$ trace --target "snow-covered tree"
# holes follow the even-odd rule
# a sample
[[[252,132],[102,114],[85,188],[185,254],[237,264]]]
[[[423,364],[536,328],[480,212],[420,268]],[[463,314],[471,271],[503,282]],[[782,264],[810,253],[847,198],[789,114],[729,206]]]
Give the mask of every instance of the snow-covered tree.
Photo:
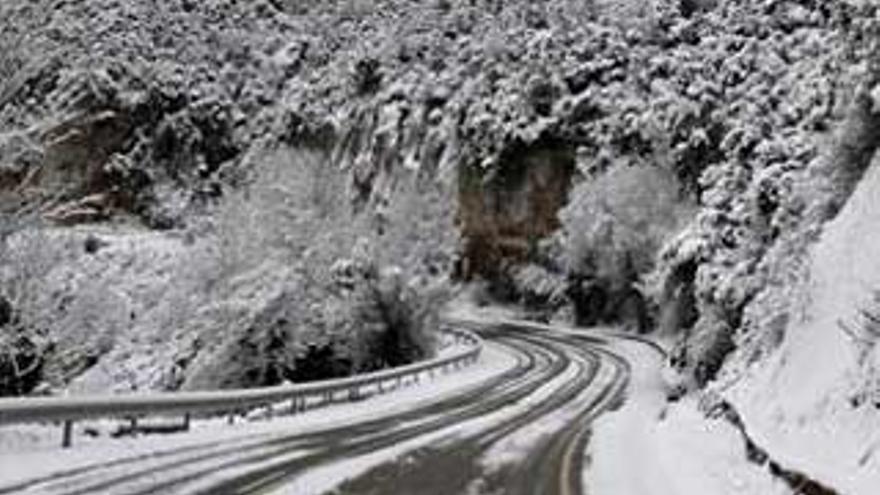
[[[570,202],[560,214],[563,226],[563,241],[566,272],[579,284],[595,288],[581,295],[577,290],[572,297],[606,301],[594,303],[582,301],[599,314],[592,317],[601,319],[614,317],[605,306],[613,306],[612,311],[625,310],[619,297],[627,298],[640,292],[641,276],[654,269],[660,249],[667,240],[683,228],[693,215],[694,208],[682,193],[682,188],[669,171],[656,165],[616,166],[594,178],[586,180],[574,188]]]
[[[46,233],[44,227],[29,225],[27,229],[5,236],[0,247],[0,395],[15,395],[29,392],[42,378],[40,372],[45,363],[45,356],[50,350],[53,343],[50,331],[61,309],[56,306],[60,301],[53,300],[48,279],[50,272],[62,260],[62,254]]]

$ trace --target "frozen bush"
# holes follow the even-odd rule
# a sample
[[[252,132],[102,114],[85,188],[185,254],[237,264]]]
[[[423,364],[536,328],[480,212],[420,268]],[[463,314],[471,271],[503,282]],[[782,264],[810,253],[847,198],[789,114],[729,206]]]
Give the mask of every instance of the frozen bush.
[[[569,203],[561,213],[565,265],[573,284],[569,291],[580,313],[598,313],[591,315],[581,315],[580,321],[601,321],[618,317],[615,312],[629,304],[638,304],[641,277],[655,268],[656,258],[663,243],[683,228],[693,213],[693,208],[685,197],[681,195],[678,183],[667,171],[655,166],[639,165],[615,167],[593,179],[588,179],[574,188]],[[634,309],[636,318],[642,321],[646,316],[641,309]]]
[[[568,288],[564,274],[553,272],[546,267],[533,263],[531,263],[516,269],[513,278],[517,292],[520,296],[522,304],[529,310],[545,310],[551,313],[566,303],[566,292]]]
[[[405,364],[433,354],[431,328],[439,324],[437,311],[439,304],[433,298],[434,294],[426,294],[410,284],[402,270],[394,266],[379,270],[362,243],[353,258],[336,264],[335,272],[344,287],[343,300],[348,320],[342,324],[350,328],[346,333],[350,335],[354,358],[354,364],[357,370],[372,370]]]
[[[30,226],[7,236],[0,245],[0,295],[6,316],[0,326],[0,372],[2,380],[0,395],[17,395],[29,392],[42,379],[41,372],[47,354],[52,348],[51,326],[58,301],[52,301],[48,288],[48,278],[51,271],[61,260],[61,255],[42,227]]]
[[[401,181],[382,209],[359,213],[344,198],[345,181],[329,161],[319,155],[287,150],[267,154],[241,188],[228,191],[213,210],[205,238],[197,242],[201,253],[193,262],[203,266],[192,276],[212,281],[204,287],[213,301],[214,335],[203,335],[208,345],[192,363],[191,377],[183,384],[188,388],[270,385],[285,380],[301,381],[338,376],[408,363],[433,353],[433,330],[438,324],[438,309],[447,296],[446,279],[455,249],[451,202],[442,200],[446,190],[429,179],[419,186],[416,176]],[[277,286],[264,288],[276,294],[256,308],[242,308],[240,299],[258,283],[265,286],[269,271],[278,275]]]

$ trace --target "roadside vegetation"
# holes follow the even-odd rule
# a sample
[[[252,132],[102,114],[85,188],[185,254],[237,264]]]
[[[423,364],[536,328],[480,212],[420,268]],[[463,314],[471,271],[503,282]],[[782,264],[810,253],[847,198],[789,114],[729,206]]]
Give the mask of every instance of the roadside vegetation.
[[[125,302],[104,329],[84,365],[50,365],[43,371],[55,386],[166,388],[251,385],[350,373],[404,362],[431,353],[430,323],[455,282],[486,286],[493,297],[525,305],[536,317],[568,319],[578,324],[619,323],[640,332],[654,330],[677,339],[674,362],[696,387],[710,382],[734,353],[748,363],[767,355],[784,337],[808,247],[841,208],[871,163],[877,141],[877,8],[869,2],[835,1],[476,2],[468,0],[353,2],[186,1],[58,3],[44,1],[0,4],[4,60],[0,60],[0,195],[15,201],[40,199],[45,191],[64,191],[47,206],[51,227],[28,229],[53,238],[76,237],[53,274],[83,281],[82,273],[104,273],[94,295],[106,290]],[[65,328],[41,325],[39,351],[66,355],[72,321]],[[84,248],[85,226],[108,226],[91,254]],[[60,292],[99,304],[114,297],[86,296],[79,282]],[[12,314],[26,311],[6,294]],[[5,273],[10,274],[25,266],[8,261]]]

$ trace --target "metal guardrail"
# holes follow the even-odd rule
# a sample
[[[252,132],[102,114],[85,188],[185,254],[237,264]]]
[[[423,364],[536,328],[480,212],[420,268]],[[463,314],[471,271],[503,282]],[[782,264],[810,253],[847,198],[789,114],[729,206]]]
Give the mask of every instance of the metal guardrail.
[[[63,428],[62,446],[66,448],[72,444],[73,424],[77,421],[102,418],[124,418],[132,421],[132,430],[136,429],[137,417],[181,415],[184,419],[183,429],[187,429],[192,415],[241,414],[260,408],[266,408],[271,412],[274,405],[289,401],[289,412],[293,413],[305,410],[308,398],[322,398],[331,403],[338,393],[346,393],[347,401],[362,398],[361,391],[364,387],[377,386],[380,393],[384,390],[383,385],[390,380],[398,384],[406,377],[413,377],[417,382],[420,374],[454,368],[476,362],[482,350],[482,340],[475,334],[467,330],[446,326],[441,331],[454,337],[457,343],[468,344],[466,348],[448,355],[405,366],[339,379],[250,389],[147,394],[143,395],[121,395],[65,397],[13,398],[0,399],[0,425],[42,422],[62,422]]]

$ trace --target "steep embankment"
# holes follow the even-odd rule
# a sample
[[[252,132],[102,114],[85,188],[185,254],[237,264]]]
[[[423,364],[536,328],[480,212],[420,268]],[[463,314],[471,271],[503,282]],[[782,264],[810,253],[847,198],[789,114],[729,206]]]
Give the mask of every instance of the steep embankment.
[[[730,377],[728,395],[739,410],[751,435],[782,463],[800,470],[846,494],[872,494],[880,482],[877,453],[880,437],[877,433],[879,396],[877,377],[877,288],[880,281],[880,267],[874,247],[880,222],[880,169],[876,162],[835,220],[827,224],[820,239],[809,251],[809,277],[800,283],[803,293],[778,349],[768,359],[753,366],[740,376]]]

